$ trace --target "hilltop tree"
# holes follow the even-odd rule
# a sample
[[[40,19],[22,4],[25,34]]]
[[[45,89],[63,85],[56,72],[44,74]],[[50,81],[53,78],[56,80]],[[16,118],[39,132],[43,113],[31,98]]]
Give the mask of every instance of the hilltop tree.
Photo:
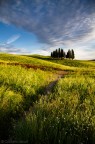
[[[53,53],[51,51],[51,57],[53,57]]]
[[[75,57],[74,50],[73,49],[71,50],[72,56],[72,61]]]
[[[63,49],[61,49],[61,60],[63,57]]]
[[[65,58],[65,53],[63,49],[61,49],[61,59],[64,58]]]
[[[72,58],[72,54],[70,48],[68,51],[69,55],[69,59]]]
[[[69,51],[67,51],[66,58],[69,58]]]
[[[62,57],[61,56],[61,51],[59,47],[58,52],[58,58]]]
[[[56,53],[57,52],[53,51],[53,57],[56,58]]]
[[[72,58],[72,51],[69,49],[67,53],[66,58],[70,58],[68,59]]]
[[[54,58],[54,50],[52,53],[52,57]]]
[[[58,50],[56,48],[56,58],[58,58]]]
[[[65,58],[74,59],[75,57],[74,50],[72,49],[71,51],[70,48],[67,52],[67,55],[64,51],[64,50],[59,48],[59,49],[54,50],[56,51],[51,52],[51,57],[54,58],[62,58],[60,59]]]

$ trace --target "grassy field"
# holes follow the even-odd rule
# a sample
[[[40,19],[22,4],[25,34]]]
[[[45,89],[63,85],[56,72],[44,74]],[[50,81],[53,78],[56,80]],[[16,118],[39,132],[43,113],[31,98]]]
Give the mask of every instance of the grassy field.
[[[15,131],[16,139],[20,140],[24,139],[25,141],[28,139],[30,143],[34,143],[33,142],[42,144],[46,143],[47,144],[51,143],[58,144],[62,144],[64,143],[69,144],[74,144],[72,143],[78,144],[85,143],[87,144],[92,143],[94,144],[95,140],[95,81],[93,78],[80,76],[72,76],[60,80],[55,87],[53,93],[50,95],[48,95],[48,101],[46,97],[45,98],[41,98],[38,103],[36,103],[33,110],[31,109],[29,114],[26,117],[24,121],[22,120],[17,123]]]
[[[0,54],[0,137],[0,141],[6,139],[15,141],[18,143],[22,141],[23,143],[48,144],[52,143],[55,144],[91,144],[95,144],[95,65],[94,61],[65,60],[54,60],[49,57],[39,56],[36,55],[32,56],[21,56],[5,54]],[[53,87],[51,93],[44,93],[46,87],[52,82],[57,80],[59,72],[63,72],[61,71],[67,72],[65,76],[65,72],[62,79],[61,77]]]
[[[54,59],[49,56],[45,56],[35,55],[29,55],[28,57],[36,58],[37,59],[49,61],[54,63],[63,65],[73,67],[78,67],[78,68],[82,67],[85,68],[83,67],[87,68],[91,67],[89,68],[95,68],[95,61],[79,60],[73,60],[73,63],[72,60],[62,59],[64,60],[54,58]]]
[[[23,68],[20,66],[14,66],[4,65],[0,65],[0,136],[4,138],[9,135],[8,134],[10,129],[11,122],[15,116],[15,118],[17,118],[23,114],[25,110],[29,109],[29,106],[34,104],[33,103],[39,98],[39,95],[43,93],[44,88],[52,81],[56,78],[56,74],[54,75],[53,73],[45,71],[43,71],[39,69],[36,70],[32,69],[27,69]]]
[[[62,65],[55,63],[52,64],[52,62],[44,60],[39,59],[32,57],[28,57],[27,55],[25,56],[21,56],[9,54],[0,54],[0,61],[1,63],[5,63],[5,64],[9,63],[14,65],[17,64],[21,65],[22,64],[26,64],[34,68],[34,67],[39,68],[46,71],[47,69],[47,71],[60,70],[73,70],[74,68],[75,67],[65,66],[67,65]]]

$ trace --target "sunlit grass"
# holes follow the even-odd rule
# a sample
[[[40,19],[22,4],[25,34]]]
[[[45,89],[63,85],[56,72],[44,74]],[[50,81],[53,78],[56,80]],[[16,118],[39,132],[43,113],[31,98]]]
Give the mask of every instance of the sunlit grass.
[[[38,144],[44,143],[48,144],[49,143],[60,144],[67,143],[65,144],[70,144],[77,143],[75,144],[86,143],[90,143],[94,144],[95,140],[95,81],[93,78],[86,76],[87,77],[79,76],[71,76],[60,80],[55,87],[53,93],[47,97],[47,95],[45,98],[41,98],[39,102],[35,104],[35,105],[28,115],[27,115],[25,120],[23,122],[22,120],[17,123],[15,131],[15,138],[20,140],[22,139],[26,140],[28,139],[30,143],[40,143]]]
[[[11,128],[13,119],[17,119],[18,117],[24,113],[24,110],[28,110],[31,105],[33,105],[34,102],[39,99],[39,95],[43,93],[43,89],[52,81],[56,79],[56,74],[50,72],[39,70],[39,69],[35,71],[34,69],[26,69],[19,66],[12,66],[4,65],[0,65],[0,125],[1,123],[0,130],[0,137],[1,137],[6,139],[9,135],[9,131],[13,128]]]
[[[26,56],[21,56],[5,54],[0,54],[0,104],[0,136],[5,139],[9,138],[15,140],[24,140],[29,142],[27,143],[47,144],[51,143],[56,144],[64,144],[62,143],[71,144],[84,144],[95,143],[95,66],[94,62],[90,61],[65,60],[52,60],[49,62],[50,58],[48,57],[36,56],[35,58]],[[67,75],[64,75],[64,78],[61,78],[54,87],[50,94],[45,95],[44,91],[50,82],[57,80],[58,72],[64,71],[62,70],[68,71]],[[26,68],[21,65],[16,66],[12,65],[8,65],[8,63],[31,64],[29,65],[41,66],[36,69],[31,68]],[[40,67],[44,66],[46,68],[41,71]]]
[[[56,63],[54,63],[47,61],[35,58],[31,57],[17,55],[7,54],[0,54],[0,61],[3,62],[5,61],[5,63],[13,63],[28,64],[32,64],[30,65],[45,67],[45,69],[49,70],[50,71],[54,70],[52,69],[65,70],[71,70],[76,69],[74,67],[70,67],[65,65],[61,65]]]
[[[28,57],[35,58],[48,61],[58,64],[59,64],[72,67],[77,67],[81,68],[85,67],[86,68],[91,68],[89,67],[95,68],[95,61],[82,60],[78,60],[64,59],[57,59],[55,58],[53,59],[49,56],[33,55],[29,55]]]
[[[20,94],[24,97],[26,98],[28,97],[32,97],[38,93],[47,85],[56,78],[56,74],[55,76],[53,73],[45,71],[37,70],[36,71],[32,69],[25,69],[19,66],[13,66],[1,65],[0,68],[0,86],[4,85],[5,86],[9,88],[15,92],[19,93]]]

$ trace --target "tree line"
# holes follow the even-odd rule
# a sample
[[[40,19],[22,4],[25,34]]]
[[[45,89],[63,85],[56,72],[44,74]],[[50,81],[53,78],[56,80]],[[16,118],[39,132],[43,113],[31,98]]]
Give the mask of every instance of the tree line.
[[[51,52],[51,57],[54,58],[62,58],[60,59],[65,58],[74,59],[75,58],[75,54],[73,49],[70,50],[70,48],[67,52],[67,53],[62,49],[58,48],[60,49],[56,49],[55,51]]]

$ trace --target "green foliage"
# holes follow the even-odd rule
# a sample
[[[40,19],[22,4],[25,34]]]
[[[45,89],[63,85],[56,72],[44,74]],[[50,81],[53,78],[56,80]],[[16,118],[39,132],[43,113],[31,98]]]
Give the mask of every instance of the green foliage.
[[[61,58],[61,59],[66,57],[66,55],[64,51],[64,50],[59,48],[59,49],[54,50],[56,51],[51,52],[51,57],[54,58]]]
[[[64,51],[64,50],[59,48],[59,49],[54,50],[56,51],[51,52],[51,57],[54,58],[62,58],[60,59],[65,58],[74,59],[75,57],[74,50],[73,49],[71,50],[69,49],[66,55]]]
[[[70,58],[74,59],[75,57],[74,50],[72,48],[71,53],[72,57]]]
[[[71,50],[69,49],[67,53],[66,58],[72,59],[72,61],[75,57],[74,50],[73,49]]]

